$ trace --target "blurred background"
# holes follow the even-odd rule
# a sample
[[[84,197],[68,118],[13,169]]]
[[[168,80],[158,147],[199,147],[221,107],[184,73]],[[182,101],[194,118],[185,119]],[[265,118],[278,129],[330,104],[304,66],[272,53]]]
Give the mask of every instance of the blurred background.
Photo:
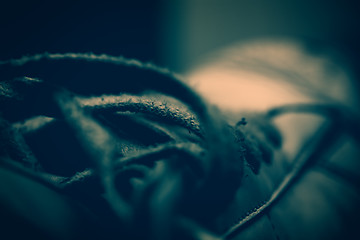
[[[275,0],[271,1],[261,0],[197,0],[105,1],[38,1],[18,1],[2,1],[0,5],[0,25],[1,33],[0,58],[5,59],[22,55],[43,52],[83,52],[106,53],[114,55],[123,55],[130,58],[137,58],[143,61],[151,61],[157,64],[164,65],[178,72],[183,72],[198,63],[203,56],[215,50],[238,42],[270,37],[290,37],[306,41],[317,46],[314,50],[320,50],[325,46],[337,49],[345,55],[354,69],[358,69],[359,37],[359,7],[356,1],[320,0]]]
[[[261,0],[187,0],[185,1],[172,1],[168,4],[166,13],[170,16],[164,21],[169,22],[166,28],[166,52],[173,53],[167,56],[177,56],[174,58],[170,57],[168,61],[176,68],[185,68],[191,66],[198,61],[201,56],[215,49],[241,42],[270,37],[288,37],[306,41],[315,44],[321,49],[321,45],[337,48],[351,58],[355,58],[359,50],[359,32],[357,28],[359,21],[358,13],[359,7],[356,1],[318,0],[312,1],[308,0],[296,1],[276,0],[271,1]]]

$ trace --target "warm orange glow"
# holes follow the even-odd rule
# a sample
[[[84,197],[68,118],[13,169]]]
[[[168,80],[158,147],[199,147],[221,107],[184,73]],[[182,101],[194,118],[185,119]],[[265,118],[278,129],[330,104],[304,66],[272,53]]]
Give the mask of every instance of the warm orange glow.
[[[195,87],[195,89],[212,103],[219,106],[223,109],[230,110],[264,110],[272,107],[289,103],[300,103],[311,102],[311,99],[298,91],[291,84],[280,81],[274,81],[268,77],[255,73],[238,70],[215,68],[205,68],[190,76],[190,84]]]

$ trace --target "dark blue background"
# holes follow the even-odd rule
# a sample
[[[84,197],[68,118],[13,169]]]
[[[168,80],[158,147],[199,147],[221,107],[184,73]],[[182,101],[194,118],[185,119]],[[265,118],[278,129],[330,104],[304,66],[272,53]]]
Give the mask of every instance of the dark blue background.
[[[320,0],[296,0],[292,1],[280,0],[268,1],[264,0],[256,1],[239,0],[229,1],[217,1],[219,6],[215,5],[217,16],[209,15],[209,19],[216,19],[222,27],[206,26],[211,32],[199,33],[201,37],[207,39],[207,44],[201,42],[198,46],[191,41],[187,42],[183,39],[194,39],[186,31],[188,25],[198,21],[201,16],[191,18],[187,14],[190,10],[204,12],[206,1],[177,0],[89,1],[80,0],[66,1],[50,1],[38,0],[30,1],[0,1],[0,59],[17,58],[23,55],[46,52],[58,53],[73,52],[85,52],[104,53],[123,56],[157,64],[181,72],[192,66],[198,56],[240,40],[271,36],[293,37],[320,44],[314,46],[314,51],[321,50],[321,45],[328,45],[346,55],[350,67],[360,76],[360,63],[359,58],[360,46],[359,15],[360,9],[356,1]],[[228,13],[232,8],[234,16]],[[223,2],[226,7],[219,8]],[[200,9],[195,8],[200,5]]]
[[[100,1],[96,3],[91,1],[38,1],[1,1],[0,6],[0,56],[2,60],[21,56],[25,54],[31,54],[45,52],[84,52],[105,53],[116,55],[121,55],[132,58],[137,58],[144,61],[157,61],[159,57],[158,53],[159,43],[158,39],[159,29],[159,18],[160,4],[156,1]]]

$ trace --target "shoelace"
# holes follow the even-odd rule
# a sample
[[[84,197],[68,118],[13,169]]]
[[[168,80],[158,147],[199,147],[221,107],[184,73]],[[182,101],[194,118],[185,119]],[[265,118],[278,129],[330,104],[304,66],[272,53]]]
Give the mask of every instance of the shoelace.
[[[3,137],[14,140],[11,146],[6,146],[7,154],[14,160],[20,162],[28,168],[16,166],[6,160],[2,163],[57,190],[71,195],[88,182],[92,184],[91,179],[99,178],[105,192],[105,198],[119,219],[119,223],[129,227],[129,235],[139,226],[146,228],[142,234],[152,232],[151,228],[156,228],[154,238],[165,228],[159,225],[164,219],[154,226],[147,225],[153,210],[160,209],[159,204],[169,203],[168,212],[163,218],[176,216],[167,227],[175,229],[186,229],[192,237],[203,232],[211,235],[211,223],[207,218],[214,218],[224,209],[240,186],[245,162],[256,175],[262,162],[271,163],[271,154],[274,148],[280,147],[281,139],[271,123],[272,118],[290,112],[309,112],[323,115],[332,120],[329,126],[315,135],[299,154],[293,168],[269,198],[262,201],[255,209],[251,210],[229,229],[221,238],[231,238],[234,234],[266,211],[296,180],[332,144],[340,133],[347,132],[356,137],[359,129],[356,123],[358,118],[337,106],[321,105],[294,105],[277,108],[259,116],[264,124],[256,126],[262,134],[258,135],[251,128],[247,130],[246,120],[242,119],[234,126],[229,126],[218,111],[209,106],[195,93],[179,80],[177,76],[165,69],[159,68],[152,64],[144,64],[138,61],[104,55],[86,54],[50,54],[46,53],[19,59],[0,62],[1,67],[15,68],[44,61],[78,61],[103,62],[129,68],[156,73],[155,81],[150,82],[146,79],[136,79],[124,90],[120,88],[103,96],[93,97],[94,93],[86,95],[68,87],[31,76],[2,82],[2,108],[4,109],[23,95],[31,96],[35,93],[40,93],[42,101],[54,101],[59,110],[50,109],[51,114],[45,111],[37,113],[26,121],[12,123],[12,118],[2,120]],[[41,167],[23,138],[27,131],[35,132],[58,121],[68,125],[89,154],[92,163],[90,167],[77,172],[72,176],[61,176],[36,169]],[[124,127],[135,126],[155,138],[158,142],[154,144],[144,141],[142,136],[132,136],[120,125],[124,122],[128,123]],[[170,126],[179,126],[195,135],[191,138],[172,133]],[[123,189],[129,189],[129,180],[136,178],[135,189],[130,189],[132,194]],[[162,199],[147,208],[150,213],[144,213],[144,206],[155,199]],[[205,203],[211,198],[216,198],[216,202]],[[158,93],[140,93],[151,90]],[[117,94],[128,89],[129,93]],[[199,226],[207,226],[210,230],[206,230]]]

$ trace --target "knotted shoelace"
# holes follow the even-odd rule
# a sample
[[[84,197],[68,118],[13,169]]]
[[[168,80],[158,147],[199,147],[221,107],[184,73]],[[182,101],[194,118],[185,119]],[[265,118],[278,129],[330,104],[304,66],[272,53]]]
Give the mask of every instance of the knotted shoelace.
[[[104,55],[67,53],[63,54],[47,53],[0,62],[2,77],[0,84],[2,166],[12,169],[86,205],[103,223],[115,226],[111,233],[134,238],[163,239],[178,238],[203,239],[205,235],[211,239],[228,239],[270,208],[285,191],[333,145],[341,134],[347,133],[359,140],[360,132],[357,116],[341,106],[321,104],[300,104],[283,106],[258,114],[252,119],[239,118],[238,124],[231,126],[222,112],[208,104],[181,80],[181,76],[175,74],[166,69],[136,60]],[[214,219],[229,205],[241,183],[245,167],[249,167],[254,174],[258,174],[261,164],[272,164],[272,151],[280,148],[282,139],[272,121],[276,117],[291,112],[305,112],[324,116],[331,120],[306,143],[295,159],[293,167],[268,199],[264,199],[258,207],[250,210],[222,235],[213,233]],[[115,217],[103,216],[98,212],[107,208]],[[46,149],[49,138],[54,139],[51,151]],[[91,198],[105,199],[101,207]],[[349,178],[340,172],[335,172],[343,178]]]

